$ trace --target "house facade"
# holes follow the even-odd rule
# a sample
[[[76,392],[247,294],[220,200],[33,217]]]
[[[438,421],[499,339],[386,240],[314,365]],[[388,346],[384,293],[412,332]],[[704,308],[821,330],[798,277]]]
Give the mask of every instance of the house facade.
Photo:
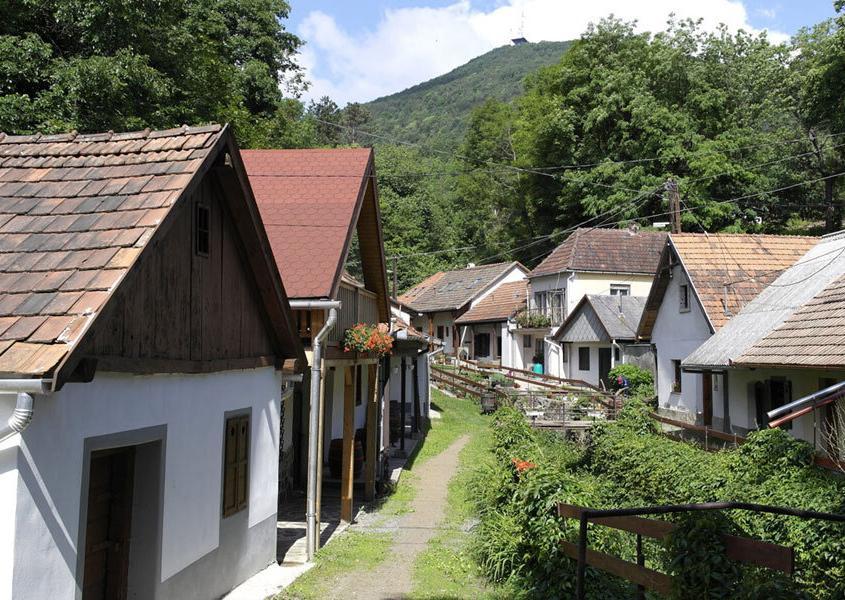
[[[552,337],[552,341],[560,347],[561,364],[557,367],[565,378],[585,381],[592,385],[606,389],[610,387],[609,371],[619,364],[635,364],[650,371],[654,372],[654,356],[650,345],[638,342],[637,329],[645,304],[646,297],[635,296],[588,294],[583,297]]]
[[[523,353],[513,333],[515,325],[514,319],[517,313],[526,307],[527,299],[527,280],[523,279],[502,284],[476,303],[465,313],[456,319],[455,323],[462,338],[466,341],[468,348],[468,358],[513,367],[521,368],[524,363]]]
[[[436,273],[414,287],[398,298],[399,302],[411,310],[412,325],[423,332],[442,341],[445,353],[453,355],[462,347],[468,352],[472,341],[461,337],[461,332],[454,321],[473,308],[501,285],[526,279],[527,269],[517,262],[510,262],[479,266],[471,265],[464,269]]]
[[[318,425],[315,462],[317,521],[323,479],[341,480],[341,519],[352,521],[353,482],[362,481],[366,499],[372,499],[387,449],[385,432],[389,427],[389,403],[384,403],[387,363],[374,353],[345,350],[345,332],[357,324],[389,328],[390,316],[382,236],[372,148],[343,149],[275,150],[245,150],[244,161],[266,230],[293,309],[297,330],[310,362],[314,363],[314,345],[321,330],[327,337],[321,342],[320,375],[316,422],[311,421],[307,402],[290,416],[294,443],[288,462],[296,486],[305,487],[309,475],[308,448],[312,425]],[[315,380],[303,384],[298,393],[307,397]]]
[[[0,532],[0,596],[11,598],[217,598],[276,560],[276,525],[280,414],[284,364],[305,364],[284,291],[231,133],[225,128],[210,126],[163,131],[89,135],[9,136],[0,139],[0,291],[0,410],[12,416],[0,435]]]
[[[724,383],[715,404],[723,416],[717,422],[727,431],[740,435],[776,424],[779,420],[768,415],[776,409],[785,410],[783,426],[793,435],[814,445],[818,451],[842,458],[843,422],[833,417],[842,410],[840,393],[836,390],[821,394],[808,403],[786,410],[789,405],[828,389],[845,380],[845,362],[842,358],[840,316],[845,313],[843,299],[845,268],[845,232],[825,236],[796,262],[786,269],[710,339],[683,360],[682,368],[690,374],[711,372]]]
[[[660,260],[654,284],[647,300],[637,332],[641,340],[650,340],[656,351],[657,376],[655,381],[660,413],[672,418],[720,428],[724,427],[724,380],[721,374],[706,370],[700,372],[686,371],[682,368],[683,361],[722,328],[784,270],[798,260],[818,239],[811,237],[741,234],[683,234],[672,234]]]
[[[568,377],[563,366],[569,362],[561,347],[549,338],[561,325],[585,295],[616,295],[646,297],[649,293],[658,261],[666,240],[666,233],[614,229],[582,228],[576,230],[529,274],[529,306],[525,314],[517,318],[516,334],[521,340],[521,345],[526,351],[533,346],[536,357],[542,358],[546,372],[559,377]]]

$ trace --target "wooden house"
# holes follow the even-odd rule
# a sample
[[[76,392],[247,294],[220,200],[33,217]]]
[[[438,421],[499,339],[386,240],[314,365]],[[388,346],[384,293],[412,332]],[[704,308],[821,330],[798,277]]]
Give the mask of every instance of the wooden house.
[[[0,597],[23,599],[66,598],[217,598],[276,560],[277,469],[283,365],[304,357],[277,269],[231,133],[223,126],[87,135],[0,136],[0,404],[5,424],[0,433]]]
[[[383,459],[389,410],[382,402],[380,379],[387,369],[379,369],[380,357],[372,353],[345,351],[345,332],[360,322],[372,326],[390,323],[385,264],[372,150],[364,148],[298,150],[245,150],[244,160],[270,242],[294,310],[297,330],[312,365],[312,381],[302,389],[305,395],[316,380],[319,386],[318,403],[323,408],[304,414],[295,406],[291,419],[294,443],[290,462],[300,485],[306,485],[309,475],[317,489],[308,489],[309,502],[317,502],[316,514],[309,508],[307,518],[319,520],[320,489],[323,479],[341,479],[341,518],[351,522],[353,480],[362,480],[365,497],[373,498],[378,468]],[[312,354],[322,329],[327,336],[319,345],[322,358],[317,362]],[[314,444],[315,468],[308,469],[307,442]],[[312,427],[322,432],[310,436]],[[316,547],[309,543],[310,556]],[[352,469],[355,462],[365,467]]]
[[[785,269],[798,260],[819,239],[812,237],[742,234],[703,234],[683,233],[671,234],[662,255],[638,330],[640,340],[650,340],[656,350],[657,376],[655,380],[659,412],[670,418],[723,429],[725,421],[724,394],[725,383],[720,373],[706,369],[696,372],[682,370],[682,362],[723,327]]]

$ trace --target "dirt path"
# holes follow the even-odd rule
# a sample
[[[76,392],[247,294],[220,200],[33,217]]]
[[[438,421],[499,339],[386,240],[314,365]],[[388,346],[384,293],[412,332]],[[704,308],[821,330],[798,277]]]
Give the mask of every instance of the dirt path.
[[[354,598],[365,599],[394,600],[404,598],[412,590],[412,572],[415,557],[425,549],[428,542],[437,532],[436,528],[443,518],[449,481],[457,468],[459,453],[469,440],[469,436],[464,435],[437,456],[431,458],[414,471],[414,482],[417,492],[410,511],[399,518],[389,557],[376,569],[366,572],[356,571],[348,573],[333,583],[330,598]],[[367,527],[362,527],[359,531],[365,531]]]

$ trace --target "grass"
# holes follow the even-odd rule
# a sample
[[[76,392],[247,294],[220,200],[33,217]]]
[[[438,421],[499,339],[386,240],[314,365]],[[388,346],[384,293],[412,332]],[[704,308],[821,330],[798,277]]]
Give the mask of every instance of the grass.
[[[429,541],[427,548],[418,555],[414,565],[412,599],[419,600],[478,598],[491,600],[511,597],[505,591],[486,582],[480,573],[470,551],[471,533],[466,526],[472,523],[473,509],[470,499],[471,489],[469,484],[476,468],[483,461],[489,459],[488,449],[490,441],[489,419],[478,414],[478,408],[474,406],[471,414],[454,405],[467,401],[453,399],[438,392],[436,397],[438,402],[443,404],[444,414],[453,413],[453,418],[461,413],[460,434],[470,434],[470,440],[460,453],[458,470],[448,485],[446,517],[441,526],[445,529]]]
[[[376,567],[387,558],[393,537],[389,534],[346,532],[317,552],[315,559],[315,566],[296,580],[294,584],[277,596],[275,600],[317,600],[327,597],[332,588],[333,579],[352,571],[366,571]]]

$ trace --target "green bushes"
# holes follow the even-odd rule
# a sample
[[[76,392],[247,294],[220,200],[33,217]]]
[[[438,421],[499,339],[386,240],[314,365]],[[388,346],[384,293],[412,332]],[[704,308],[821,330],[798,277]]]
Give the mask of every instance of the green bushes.
[[[728,500],[744,501],[840,513],[845,509],[845,482],[810,465],[808,446],[775,429],[751,435],[747,444],[737,450],[712,453],[660,436],[643,403],[633,400],[626,405],[616,422],[595,427],[589,448],[582,449],[554,435],[533,430],[518,411],[507,408],[495,413],[491,462],[477,472],[472,489],[480,522],[477,528],[476,557],[490,579],[516,581],[529,598],[572,597],[576,563],[560,552],[560,540],[577,541],[577,521],[557,518],[555,507],[558,502],[601,508]],[[680,528],[664,548],[654,541],[646,545],[647,565],[677,576],[676,598],[801,598],[835,599],[845,596],[845,527],[838,524],[738,511],[677,517]],[[802,593],[789,581],[770,572],[727,563],[720,552],[712,552],[721,533],[732,532],[793,547],[796,553],[796,582]],[[597,525],[590,530],[590,548],[633,560],[633,535]],[[630,598],[632,586],[614,577],[588,569],[587,594],[595,598]]]
[[[632,364],[619,364],[608,372],[609,377],[610,387],[614,391],[625,387],[625,383],[620,383],[620,377],[627,385],[630,396],[650,396],[654,394],[653,380],[653,376],[651,372],[636,365]]]

